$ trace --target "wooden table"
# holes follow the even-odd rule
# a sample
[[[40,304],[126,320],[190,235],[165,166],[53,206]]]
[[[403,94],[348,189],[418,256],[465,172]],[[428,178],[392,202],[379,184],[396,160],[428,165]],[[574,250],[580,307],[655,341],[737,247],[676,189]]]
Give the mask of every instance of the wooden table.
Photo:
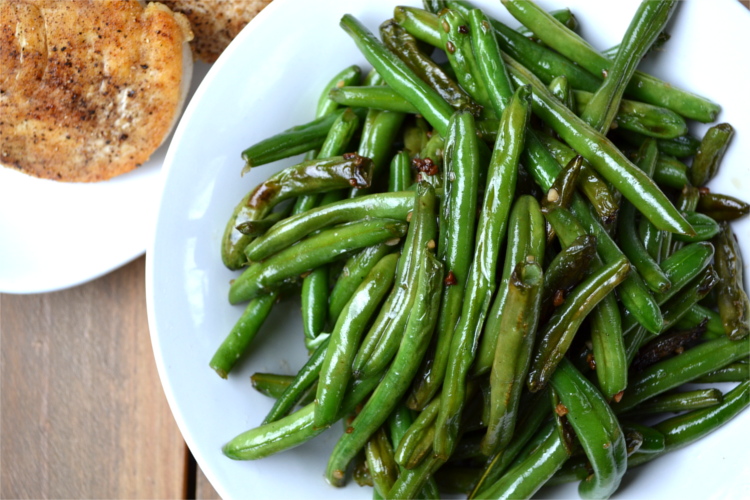
[[[93,282],[68,290],[46,294],[18,296],[0,294],[0,498],[219,498],[197,467],[174,422],[158,378],[148,331],[144,284],[145,258],[141,258]],[[743,0],[743,4],[750,9],[750,0]]]

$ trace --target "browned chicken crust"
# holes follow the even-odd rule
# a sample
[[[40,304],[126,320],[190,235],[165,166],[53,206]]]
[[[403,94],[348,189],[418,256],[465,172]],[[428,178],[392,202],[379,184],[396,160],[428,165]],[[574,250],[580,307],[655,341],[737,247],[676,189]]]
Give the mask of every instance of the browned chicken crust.
[[[195,37],[191,44],[196,57],[206,62],[214,62],[222,52],[237,35],[271,0],[163,0],[163,3],[170,7],[173,11],[185,14],[190,21]]]
[[[146,161],[166,137],[180,108],[182,97],[181,87],[185,68],[192,61],[183,61],[183,45],[193,37],[187,19],[154,2],[145,7],[136,0],[0,0],[0,163],[38,177],[67,181],[100,181],[129,171]]]

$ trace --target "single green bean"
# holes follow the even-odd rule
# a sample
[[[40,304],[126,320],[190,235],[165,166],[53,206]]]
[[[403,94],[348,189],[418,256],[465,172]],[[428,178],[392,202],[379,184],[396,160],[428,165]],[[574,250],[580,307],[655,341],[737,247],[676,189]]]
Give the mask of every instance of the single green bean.
[[[369,108],[376,110],[385,110],[395,112],[416,114],[418,112],[416,108],[392,89],[382,86],[349,86],[347,87],[335,88],[330,91],[329,98],[331,101],[344,106]]]
[[[273,212],[263,219],[257,220],[251,220],[237,226],[237,230],[243,234],[252,237],[257,237],[266,233],[273,225],[289,216],[291,212],[292,204],[284,208],[284,210]]]
[[[593,478],[579,483],[579,495],[583,498],[607,498],[614,493],[626,471],[626,462],[627,456],[624,435],[615,414],[599,392],[567,359],[563,359],[550,380],[551,385],[559,395],[562,403],[568,410],[567,417],[585,451],[594,471]]]
[[[358,150],[358,154],[371,159],[373,163],[373,179],[379,179],[387,163],[391,157],[391,149],[405,117],[404,113],[389,111],[369,110],[363,128]],[[354,186],[349,197],[359,197],[371,191],[367,188],[361,188]]]
[[[510,278],[504,307],[503,320],[500,324],[500,333],[497,337],[495,358],[490,376],[491,390],[491,400],[490,417],[487,423],[487,432],[481,444],[481,452],[487,456],[507,446],[514,434],[521,393],[530,363],[539,316],[539,308],[543,278],[541,266],[535,261],[518,263]]]
[[[682,190],[689,182],[687,174],[688,169],[686,165],[675,158],[664,155],[660,155],[653,176],[654,181],[659,185],[664,187]]]
[[[680,158],[684,158],[695,155],[701,142],[695,138],[687,134],[682,136],[667,140],[658,139],[657,141],[660,151],[665,154]],[[625,141],[626,143],[635,147],[640,147],[648,137],[639,133],[621,129],[614,131],[614,136]]]
[[[725,221],[730,222],[750,213],[750,204],[749,204],[731,196],[707,192],[702,192],[697,206],[697,211],[709,216],[715,220],[720,222]]]
[[[691,181],[694,186],[703,186],[715,176],[728,146],[734,134],[734,130],[732,126],[727,123],[722,123],[709,128],[702,140],[691,168]]]
[[[746,360],[730,364],[717,370],[710,372],[705,375],[694,380],[693,383],[709,383],[732,382],[742,382],[750,379],[750,363],[748,363],[746,358]]]
[[[513,88],[504,65],[496,38],[487,16],[479,9],[473,9],[466,16],[469,22],[469,33],[474,55],[480,55],[476,59],[481,78],[485,84],[489,99],[496,114],[500,116],[513,93]]]
[[[529,105],[530,89],[523,85],[516,92],[503,113],[498,137],[490,164],[482,211],[479,217],[474,258],[465,290],[465,299],[462,306],[462,312],[451,341],[450,355],[443,384],[445,395],[442,400],[434,446],[435,455],[445,460],[449,457],[456,440],[463,407],[466,379],[476,352],[479,337],[495,286],[495,276],[500,244],[504,237],[517,177],[517,167],[523,147],[530,113]]]
[[[541,305],[540,322],[546,322],[554,309],[562,304],[566,295],[584,278],[589,269],[590,264],[596,254],[596,238],[590,235],[584,235],[575,239],[571,245],[564,248],[557,254],[547,267],[544,274],[544,281]]]
[[[244,172],[252,168],[296,155],[314,149],[318,149],[324,142],[333,123],[345,111],[337,110],[329,114],[318,118],[306,124],[296,126],[261,141],[246,149],[242,153],[242,158],[245,162]]]
[[[704,214],[693,212],[685,212],[685,218],[691,225],[696,230],[696,237],[689,237],[681,235],[673,235],[673,240],[686,243],[706,241],[711,239],[721,232],[721,227],[715,220]],[[678,251],[681,247],[674,249],[674,251]]]
[[[296,376],[290,375],[284,375],[269,373],[256,372],[250,377],[253,388],[262,394],[276,400],[292,382]]]
[[[393,157],[390,165],[388,191],[393,192],[405,191],[412,183],[411,163],[409,155],[406,151],[401,151]]]
[[[249,300],[289,280],[294,279],[305,272],[331,262],[342,255],[355,250],[388,241],[393,241],[405,235],[408,226],[404,222],[387,219],[372,219],[356,223],[348,224],[331,228],[309,237],[295,246],[288,248],[264,261],[250,266],[231,285],[229,295],[230,303],[235,304]]]
[[[718,273],[721,280],[721,285],[718,290],[718,310],[728,337],[734,340],[741,339],[750,334],[750,301],[743,285],[743,274],[744,270],[738,242],[727,222],[722,224],[721,231],[715,239],[716,250],[715,261]]]
[[[677,412],[700,409],[717,405],[721,403],[723,399],[722,393],[717,389],[704,389],[670,394],[655,397],[635,407],[626,414],[629,416],[640,416],[660,413]]]
[[[375,489],[384,498],[390,490],[396,480],[398,473],[398,469],[393,457],[393,449],[384,428],[380,428],[365,446],[365,455],[369,471],[372,477]]]
[[[210,361],[209,366],[216,371],[220,377],[225,378],[256,336],[271,310],[278,297],[278,292],[272,292],[267,295],[262,295],[251,301],[224,341],[217,350]]]
[[[237,460],[256,460],[301,445],[325,431],[327,427],[319,428],[313,427],[314,404],[311,403],[297,411],[276,421],[249,430],[235,437],[223,447],[223,452],[227,457]],[[343,411],[339,418],[351,411],[367,397],[379,382],[379,378],[374,378],[354,382],[348,392]]]
[[[552,80],[548,85],[549,91],[570,109],[573,109],[575,105],[575,99],[573,90],[568,80],[564,75],[560,75]]]
[[[676,328],[685,329],[693,328],[701,324],[704,320],[708,322],[705,325],[707,331],[704,335],[704,339],[714,339],[726,336],[725,330],[719,314],[698,304],[696,304],[688,310],[685,314],[675,325]]]

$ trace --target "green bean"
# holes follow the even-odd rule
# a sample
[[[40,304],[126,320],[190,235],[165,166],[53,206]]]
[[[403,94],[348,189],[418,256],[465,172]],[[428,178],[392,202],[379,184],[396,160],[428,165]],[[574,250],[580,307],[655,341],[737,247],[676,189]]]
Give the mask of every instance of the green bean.
[[[336,110],[338,106],[335,102],[331,102],[328,98],[328,93],[331,89],[338,88],[349,85],[355,85],[359,84],[361,77],[361,68],[355,64],[346,68],[332,78],[325,87],[319,98],[316,110],[316,117],[326,116]]]
[[[656,2],[642,2],[636,12],[627,29],[615,58],[608,70],[601,86],[592,97],[580,117],[599,132],[606,133],[615,118],[626,87],[632,79],[638,65],[670,18],[677,4],[675,0],[663,0]],[[680,132],[671,137],[682,135],[688,131],[686,125]]]
[[[380,428],[368,442],[365,446],[365,455],[368,467],[370,471],[376,491],[384,498],[390,490],[397,477],[398,471],[397,466],[393,458],[393,450],[389,438],[385,432],[384,428]]]
[[[244,235],[252,237],[257,237],[266,233],[273,225],[289,216],[292,206],[290,205],[283,210],[273,212],[263,219],[257,220],[252,220],[238,225],[236,229]]]
[[[410,69],[432,88],[455,110],[467,110],[477,117],[481,111],[481,107],[455,82],[427,55],[421,51],[415,38],[393,20],[382,23],[380,29],[384,44],[402,60]]]
[[[709,341],[687,350],[681,355],[661,361],[636,374],[631,378],[628,389],[625,393],[621,401],[612,405],[617,413],[622,413],[631,409],[650,398],[681,385],[747,356],[750,343],[746,338],[740,341],[733,341],[726,338]]]
[[[629,263],[624,259],[620,261],[605,265],[587,277],[573,290],[539,334],[539,349],[534,359],[530,370],[528,383],[530,390],[536,391],[542,388],[554,371],[570,345],[572,339],[581,323],[591,310],[623,280],[630,268]]]
[[[399,25],[403,27],[414,37],[435,47],[441,47],[441,37],[437,14],[426,10],[413,7],[398,6],[394,8],[394,18]]]
[[[522,452],[523,459],[516,462],[499,480],[485,488],[472,498],[512,499],[517,498],[531,498],[537,490],[546,483],[565,462],[569,457],[565,444],[553,424],[549,424],[540,431],[538,436],[544,437],[541,443]]]
[[[402,440],[414,421],[413,412],[402,403],[396,407],[389,417],[389,425],[390,433],[394,450],[398,448]],[[439,494],[434,479],[430,478],[425,484],[423,489],[419,494],[419,498],[438,498]],[[403,467],[399,466],[399,474],[405,474]]]
[[[256,460],[301,445],[325,431],[327,427],[319,428],[313,427],[314,404],[311,403],[297,411],[276,421],[265,424],[240,434],[234,438],[223,447],[223,452],[227,457],[237,460]],[[339,418],[352,410],[368,396],[378,383],[379,378],[368,379],[356,381],[349,389],[342,413]]]
[[[563,359],[549,382],[560,396],[561,401],[568,411],[566,415],[591,463],[594,473],[593,478],[579,483],[579,493],[582,498],[608,498],[617,488],[626,470],[626,461],[627,457],[623,432],[613,411],[597,390],[567,359]]]
[[[331,101],[344,106],[369,108],[376,110],[384,110],[403,113],[418,113],[417,109],[393,90],[387,87],[381,86],[349,86],[345,87],[330,89],[329,98]]]
[[[750,380],[741,383],[724,395],[722,403],[716,406],[690,412],[665,420],[653,427],[665,436],[665,452],[673,451],[683,447],[705,436],[730,420],[750,405]]]
[[[438,414],[440,403],[440,394],[437,394],[430,402],[419,414],[407,431],[400,442],[396,450],[395,456],[396,462],[405,467],[410,463],[420,463],[413,458],[420,442],[425,441],[425,437],[428,435],[434,436],[434,423]]]
[[[610,225],[616,220],[619,207],[617,202],[604,181],[597,175],[588,162],[584,160],[581,168],[581,172],[578,178],[578,185],[583,193],[591,203],[606,226]],[[537,133],[536,136],[549,151],[555,159],[561,165],[567,165],[577,154],[577,153],[559,141],[545,134]]]
[[[646,54],[648,54],[654,51],[659,51],[663,50],[663,46],[670,40],[671,36],[668,32],[663,31],[659,33],[656,39]],[[608,58],[614,60],[620,47],[620,43],[602,51],[601,53]],[[553,16],[564,24],[566,23],[558,17]],[[572,32],[577,30],[566,25]]]
[[[653,398],[635,407],[626,414],[629,416],[640,416],[660,413],[677,412],[700,409],[717,405],[721,403],[723,399],[722,393],[717,389],[705,389],[661,395]]]
[[[302,279],[301,298],[303,332],[306,342],[312,341],[322,333],[325,327],[326,323],[328,308],[328,295],[329,289],[328,274],[328,269],[323,266],[313,270]]]
[[[432,480],[432,475],[446,462],[438,457],[430,456],[413,469],[407,469],[403,470],[396,482],[387,496],[388,499],[403,499],[424,498],[420,494],[429,486]],[[429,497],[433,499],[438,497]]]
[[[314,149],[318,149],[323,143],[333,123],[345,111],[337,110],[327,115],[317,118],[309,123],[293,127],[257,143],[242,151],[242,158],[245,162],[244,172],[252,168],[296,155]]]
[[[443,273],[442,264],[434,258],[429,250],[425,249],[418,257],[420,264],[418,272],[417,298],[414,302],[414,310],[410,316],[396,357],[377,388],[351,426],[352,431],[343,434],[333,450],[327,466],[326,477],[331,485],[339,486],[343,484],[346,466],[351,459],[364,445],[369,438],[385,421],[409,386],[411,379],[416,371],[425,352],[437,320],[439,304],[439,296],[442,285]]]
[[[615,118],[616,128],[641,134],[647,137],[666,140],[684,136],[688,131],[686,122],[680,115],[668,109],[632,100],[621,99]],[[584,91],[574,91],[576,106],[572,108],[580,115],[592,98],[594,94]]]
[[[423,0],[423,5],[426,10],[434,14],[438,14],[443,9],[447,8],[446,1],[444,0]]]
[[[480,161],[473,117],[467,113],[456,113],[450,118],[445,153],[445,164],[446,194],[440,210],[440,241],[438,247],[438,257],[445,263],[448,281],[444,287],[433,355],[428,355],[419,372],[407,403],[411,409],[422,409],[437,392],[443,381],[450,350],[453,331],[460,316],[465,287],[468,278],[474,241]]]
[[[393,219],[405,221],[409,212],[414,208],[414,194],[410,192],[399,192],[397,193],[382,193],[364,196],[356,199],[349,199],[312,209],[305,213],[294,215],[278,223],[262,236],[252,241],[245,250],[246,257],[253,262],[259,262],[291,246],[310,234],[334,225],[358,221],[368,217]]]
[[[709,128],[702,140],[691,169],[691,181],[694,186],[703,186],[715,176],[728,145],[734,134],[734,130],[732,126],[726,123],[722,123]]]
[[[715,261],[721,281],[721,285],[718,290],[718,310],[728,337],[734,340],[743,338],[750,334],[750,301],[743,285],[743,273],[744,269],[740,252],[739,246],[729,224],[726,222],[722,224],[721,231],[715,239],[716,249]]]
[[[750,204],[749,204],[731,196],[713,193],[703,193],[702,191],[696,210],[720,222],[725,221],[730,222],[750,213]]]
[[[341,312],[349,301],[356,290],[379,261],[388,254],[394,251],[396,247],[382,242],[381,244],[371,247],[365,249],[348,259],[341,274],[329,296],[329,319],[335,324]]]
[[[636,453],[642,453],[646,454],[655,453],[659,453],[663,451],[665,447],[665,440],[664,435],[650,427],[638,424],[633,422],[620,420],[620,423],[627,440],[629,434],[636,433],[639,437],[639,442],[632,449],[629,445],[627,456],[629,457]]]
[[[438,16],[440,25],[441,47],[446,53],[449,62],[456,74],[459,83],[477,103],[483,107],[482,116],[489,118],[496,117],[488,88],[488,83],[480,68],[472,47],[472,41],[469,33],[467,17],[454,10],[445,10]]]
[[[284,250],[264,261],[250,266],[231,284],[229,296],[230,303],[235,304],[252,299],[260,294],[302,274],[307,271],[331,262],[341,255],[351,251],[400,238],[406,234],[407,225],[400,221],[385,219],[373,219],[331,228],[309,237],[298,244]]]
[[[663,232],[655,228],[649,220],[645,218],[641,218],[638,227],[639,234],[642,240],[644,247],[652,258],[657,262],[661,262],[661,248],[663,240]]]
[[[623,305],[634,317],[638,318],[638,322],[655,332],[660,331],[662,320],[661,313],[656,302],[637,273],[631,273],[621,285],[618,290]],[[526,149],[524,156],[524,161],[535,180],[543,189],[549,189],[560,171],[560,166],[551,156],[548,151],[540,142],[536,134],[532,132],[527,134]],[[588,232],[597,238],[597,251],[605,262],[610,263],[623,259],[624,255],[606,231],[591,212],[588,206],[580,197],[574,196],[571,209],[580,222],[584,224]]]
[[[292,382],[296,378],[292,375],[281,375],[277,374],[256,372],[250,377],[253,388],[262,394],[271,398],[277,399]]]
[[[418,115],[413,117],[413,121],[407,122],[404,128],[403,141],[405,151],[409,153],[410,158],[414,158],[425,146],[429,139],[428,133],[431,133],[431,129],[429,125],[423,117]]]
[[[733,363],[714,371],[710,372],[705,375],[694,380],[693,383],[709,383],[732,382],[742,382],[750,379],[750,362],[749,364],[745,358],[744,362]]]
[[[283,170],[270,177],[247,194],[235,208],[222,236],[222,259],[226,267],[234,270],[242,268],[246,262],[243,250],[252,239],[236,230],[236,226],[250,220],[259,220],[268,215],[273,207],[284,200],[302,195],[328,191],[356,185],[364,187],[369,185],[372,173],[372,161],[354,154],[344,157],[335,157],[322,160],[307,161]]]
[[[653,177],[654,181],[661,186],[682,190],[689,182],[687,175],[687,166],[675,158],[660,154]]]
[[[511,201],[516,182],[518,161],[522,150],[530,112],[529,107],[529,87],[519,87],[502,115],[500,129],[490,164],[482,211],[479,217],[474,258],[465,290],[465,295],[461,315],[451,340],[450,355],[443,384],[445,396],[442,400],[434,446],[435,455],[446,460],[455,444],[463,406],[466,378],[474,358],[479,337],[495,286],[495,275],[500,244],[504,238]]]
[[[318,347],[299,371],[285,391],[279,397],[263,421],[262,425],[276,421],[288,415],[295,405],[297,405],[306,392],[312,387],[319,378],[320,369],[330,341],[327,337]]]
[[[705,325],[707,330],[704,339],[714,339],[726,336],[725,330],[719,314],[698,304],[696,304],[688,310],[685,314],[675,325],[676,328],[685,329],[696,327],[704,321],[707,321]]]
[[[373,487],[374,485],[373,479],[371,474],[363,450],[351,460],[352,470],[352,477],[359,487],[368,486]]]
[[[555,50],[592,73],[603,77],[613,63],[594,49],[586,42],[532,2],[516,0],[501,0],[513,16],[539,36],[539,38]],[[626,94],[638,100],[670,109],[687,118],[708,122],[714,121],[721,108],[708,100],[680,89],[646,74],[636,71],[626,89]]]
[[[660,152],[679,158],[684,158],[693,156],[697,153],[700,143],[696,138],[686,134],[682,136],[667,140],[658,139],[657,141]],[[639,148],[643,142],[647,137],[641,134],[622,129],[615,131],[615,136],[625,140],[627,143]]]
[[[437,234],[436,219],[436,200],[433,188],[425,183],[419,183],[414,201],[414,209],[407,238],[404,244],[404,250],[398,264],[394,287],[362,343],[352,365],[355,377],[369,377],[381,372],[386,368],[398,349],[399,342],[411,310],[415,303],[417,291],[415,285],[420,264],[419,259],[424,249],[434,243]]]
[[[412,178],[409,155],[406,151],[401,151],[393,157],[390,165],[388,191],[393,192],[405,191],[412,183]]]
[[[685,217],[686,219],[696,231],[696,236],[692,237],[689,237],[681,235],[673,235],[673,239],[680,242],[688,242],[686,243],[706,241],[709,240],[721,232],[721,226],[711,218],[703,214],[695,212],[685,212]]]
[[[596,238],[590,235],[584,235],[577,238],[568,246],[562,249],[549,264],[544,274],[544,281],[541,305],[540,321],[545,322],[555,308],[562,304],[562,300],[567,293],[584,278],[595,255],[596,249]]]
[[[554,97],[547,90],[536,77],[512,59],[506,58],[506,63],[514,79],[520,84],[531,84],[533,89],[532,105],[535,113],[549,125],[572,147],[586,158],[596,170],[619,190],[640,211],[659,228],[677,233],[692,234],[692,229],[672,204],[647,175],[632,164],[610,141],[583,122]]]
[[[404,113],[389,111],[369,110],[363,128],[358,150],[358,154],[371,159],[373,163],[373,179],[378,179],[391,156],[391,147],[405,117]],[[368,188],[359,188],[354,186],[349,197],[361,196],[369,192]]]
[[[424,181],[432,185],[435,189],[439,189],[443,187],[443,175],[440,175],[443,169],[443,161],[445,142],[442,136],[438,134],[434,134],[428,141],[418,155],[412,162],[417,170],[417,181]]]
[[[469,499],[482,498],[482,493],[484,489],[498,481],[504,472],[513,462],[528,442],[536,433],[542,423],[548,416],[549,412],[548,396],[549,388],[534,394],[526,393],[525,399],[522,395],[522,402],[515,432],[508,446],[488,458],[473,490],[469,495]]]
[[[624,253],[640,274],[647,285],[654,291],[663,292],[671,288],[671,283],[657,262],[650,256],[639,237],[635,224],[636,211],[633,205],[626,202],[621,208],[621,215],[618,228],[619,243]],[[658,153],[656,141],[646,141],[639,151],[637,165],[648,175],[652,175],[656,164]]]
[[[569,83],[568,79],[564,75],[560,75],[552,80],[547,86],[550,92],[562,102],[571,110],[575,105],[575,100],[573,90]]]
[[[331,425],[340,409],[347,386],[351,378],[351,366],[362,336],[370,319],[377,309],[392,285],[398,259],[398,254],[391,254],[383,257],[370,272],[354,293],[339,316],[331,336],[330,343],[320,367],[320,371],[316,402],[314,423],[316,427]]]
[[[510,278],[499,333],[497,337],[495,357],[490,377],[491,387],[491,399],[490,418],[487,424],[487,432],[481,444],[482,453],[487,456],[507,446],[513,436],[517,418],[521,392],[530,363],[539,315],[540,293],[543,279],[541,266],[536,261],[518,263]]]
[[[682,290],[673,297],[664,303],[662,310],[664,321],[662,332],[672,327],[695,304],[705,297],[708,293],[719,281],[718,275],[711,265],[692,281]],[[655,334],[648,334],[647,339],[651,338]]]
[[[350,15],[345,15],[340,22],[343,29],[351,36],[366,58],[380,74],[389,86],[412,103],[434,128],[442,135],[446,134],[447,125],[452,109],[449,104],[444,101],[441,96],[420,79],[395,55],[385,47],[358,21]]]
[[[523,350],[533,346],[535,330],[523,333],[527,337],[522,348],[517,337],[519,333],[507,328],[509,327],[507,315],[516,315],[519,311],[506,304],[516,265],[525,262],[543,263],[545,244],[545,221],[537,201],[532,196],[524,195],[518,199],[514,205],[509,218],[505,259],[500,287],[491,307],[482,336],[473,372],[478,375],[490,371],[497,362],[497,349],[498,336],[507,334],[506,342],[508,346],[516,345],[518,351],[530,355]],[[522,286],[522,290],[516,289],[516,299],[520,295],[535,304],[539,298]],[[522,357],[517,360],[515,356],[510,356],[514,362],[517,361],[521,364],[511,366],[512,369],[526,370],[523,365],[529,361]],[[538,322],[539,318],[527,312],[527,317]],[[521,285],[521,281],[516,281],[516,288]],[[520,324],[514,328],[523,328]],[[533,343],[527,346],[526,342]]]
[[[469,34],[474,55],[480,55],[476,59],[482,81],[485,83],[489,99],[496,114],[501,115],[513,93],[513,88],[502,60],[498,44],[488,18],[478,9],[473,9],[466,16],[470,24]]]
[[[262,295],[251,301],[241,316],[213,356],[208,366],[216,371],[219,376],[226,379],[229,373],[240,357],[244,353],[259,331],[271,310],[278,297],[278,292],[272,292],[267,295]]]
[[[559,21],[569,29],[573,31],[577,31],[579,26],[578,20],[568,8],[563,8],[549,11],[549,14]],[[525,26],[521,25],[515,30],[528,38],[534,38],[533,32],[529,31]],[[540,41],[537,41],[537,43],[544,43]]]

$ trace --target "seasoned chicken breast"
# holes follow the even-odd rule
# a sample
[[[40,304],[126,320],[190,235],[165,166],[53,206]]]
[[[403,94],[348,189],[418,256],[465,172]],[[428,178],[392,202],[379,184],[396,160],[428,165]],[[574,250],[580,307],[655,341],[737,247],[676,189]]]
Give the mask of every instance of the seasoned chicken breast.
[[[188,88],[192,70],[192,59],[188,47],[192,34],[187,18],[158,3],[142,4],[135,0],[0,0],[0,163],[38,177],[64,181],[101,181],[129,171],[144,163],[167,136],[178,116]]]
[[[190,21],[195,37],[191,44],[196,57],[206,62],[214,62],[222,52],[237,35],[271,0],[161,0],[174,11],[184,13]]]

